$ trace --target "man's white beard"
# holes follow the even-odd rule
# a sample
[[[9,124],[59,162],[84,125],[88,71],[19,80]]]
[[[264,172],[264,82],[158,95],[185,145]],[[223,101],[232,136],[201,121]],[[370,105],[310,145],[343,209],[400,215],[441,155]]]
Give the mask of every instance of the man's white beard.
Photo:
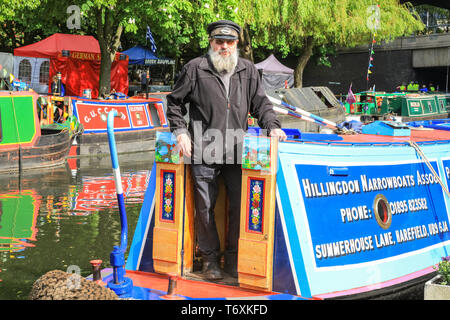
[[[228,56],[223,56],[218,53],[221,51],[214,51],[211,47],[208,52],[209,55],[212,63],[217,71],[220,73],[224,71],[228,73],[234,70],[235,66],[236,67],[239,55],[239,52],[237,48],[236,49],[234,53]]]

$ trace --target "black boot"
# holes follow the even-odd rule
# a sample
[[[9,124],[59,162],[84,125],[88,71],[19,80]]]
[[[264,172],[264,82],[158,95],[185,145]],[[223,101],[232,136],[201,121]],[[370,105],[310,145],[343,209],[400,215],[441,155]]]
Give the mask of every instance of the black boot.
[[[224,267],[224,271],[232,277],[235,278],[239,277],[238,276],[237,268],[236,264],[232,265],[233,264],[225,264]]]
[[[217,262],[212,262],[204,261],[203,264],[202,271],[204,275],[207,280],[218,280],[223,279],[223,276],[221,271]]]
[[[231,277],[236,278],[238,277],[237,266],[237,254],[233,253],[225,253],[224,270],[225,272],[231,276]]]

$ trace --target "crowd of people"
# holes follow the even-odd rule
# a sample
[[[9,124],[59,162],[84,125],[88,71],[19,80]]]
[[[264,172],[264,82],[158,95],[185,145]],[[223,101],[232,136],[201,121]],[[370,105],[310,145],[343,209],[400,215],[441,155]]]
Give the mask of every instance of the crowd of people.
[[[397,90],[401,92],[406,92],[404,91],[411,92],[433,92],[437,91],[437,89],[432,83],[419,85],[418,81],[410,81],[410,82],[407,86],[406,83],[402,83],[400,86],[396,87]]]

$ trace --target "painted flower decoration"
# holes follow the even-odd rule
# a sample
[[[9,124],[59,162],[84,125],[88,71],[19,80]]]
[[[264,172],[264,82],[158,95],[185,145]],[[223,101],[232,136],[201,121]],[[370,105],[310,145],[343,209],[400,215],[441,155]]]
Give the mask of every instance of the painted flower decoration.
[[[250,195],[250,229],[257,231],[262,231],[262,212],[263,208],[262,203],[262,187],[261,189],[262,181],[253,180],[250,185],[252,185]]]
[[[163,184],[164,195],[163,202],[163,208],[164,206],[163,214],[163,218],[167,219],[168,220],[172,220],[173,218],[173,203],[174,199],[173,180],[173,174],[171,173],[167,173],[164,175]]]

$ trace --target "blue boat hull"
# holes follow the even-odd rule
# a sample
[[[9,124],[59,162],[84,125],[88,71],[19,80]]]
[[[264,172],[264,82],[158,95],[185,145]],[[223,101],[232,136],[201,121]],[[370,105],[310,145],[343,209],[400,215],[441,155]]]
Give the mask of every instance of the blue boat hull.
[[[275,159],[277,159],[273,220],[265,203],[260,221],[273,221],[273,240],[267,247],[257,244],[259,248],[268,248],[257,253],[268,252],[267,265],[255,278],[265,276],[270,282],[268,287],[271,292],[294,297],[329,299],[375,297],[399,288],[404,289],[416,284],[422,284],[433,275],[435,265],[450,252],[450,234],[449,230],[450,140],[410,143],[407,137],[398,142],[350,142],[328,135],[323,139],[297,135],[287,142],[279,143]],[[125,269],[135,272],[155,273],[154,238],[155,220],[159,218],[154,208],[158,198],[157,165],[155,162]],[[251,215],[241,217],[241,221],[248,221],[245,232],[255,234],[271,232],[260,224],[254,224],[255,229],[250,231]],[[243,258],[238,266],[239,284],[252,272],[241,262],[252,257]],[[246,214],[249,199],[242,199],[242,214]],[[241,243],[248,244],[253,241],[240,239]],[[245,168],[246,174],[254,169]],[[188,229],[184,226],[183,237]]]
[[[447,256],[450,248],[449,217],[449,200],[441,186],[414,149],[406,144],[393,145],[333,144],[284,143],[279,146],[279,170],[277,176],[277,203],[282,236],[289,260],[290,271],[295,287],[293,294],[326,298],[359,294],[401,284],[432,272],[432,268],[443,256]],[[450,143],[421,145],[422,150],[447,187],[450,180]],[[383,209],[383,203],[390,207],[375,213],[374,207],[378,205]],[[281,279],[279,285],[274,282],[274,288],[282,289],[286,283]],[[274,264],[284,265],[284,260],[276,259]],[[285,272],[286,266],[280,268],[280,274]],[[282,278],[274,275],[274,281]]]

